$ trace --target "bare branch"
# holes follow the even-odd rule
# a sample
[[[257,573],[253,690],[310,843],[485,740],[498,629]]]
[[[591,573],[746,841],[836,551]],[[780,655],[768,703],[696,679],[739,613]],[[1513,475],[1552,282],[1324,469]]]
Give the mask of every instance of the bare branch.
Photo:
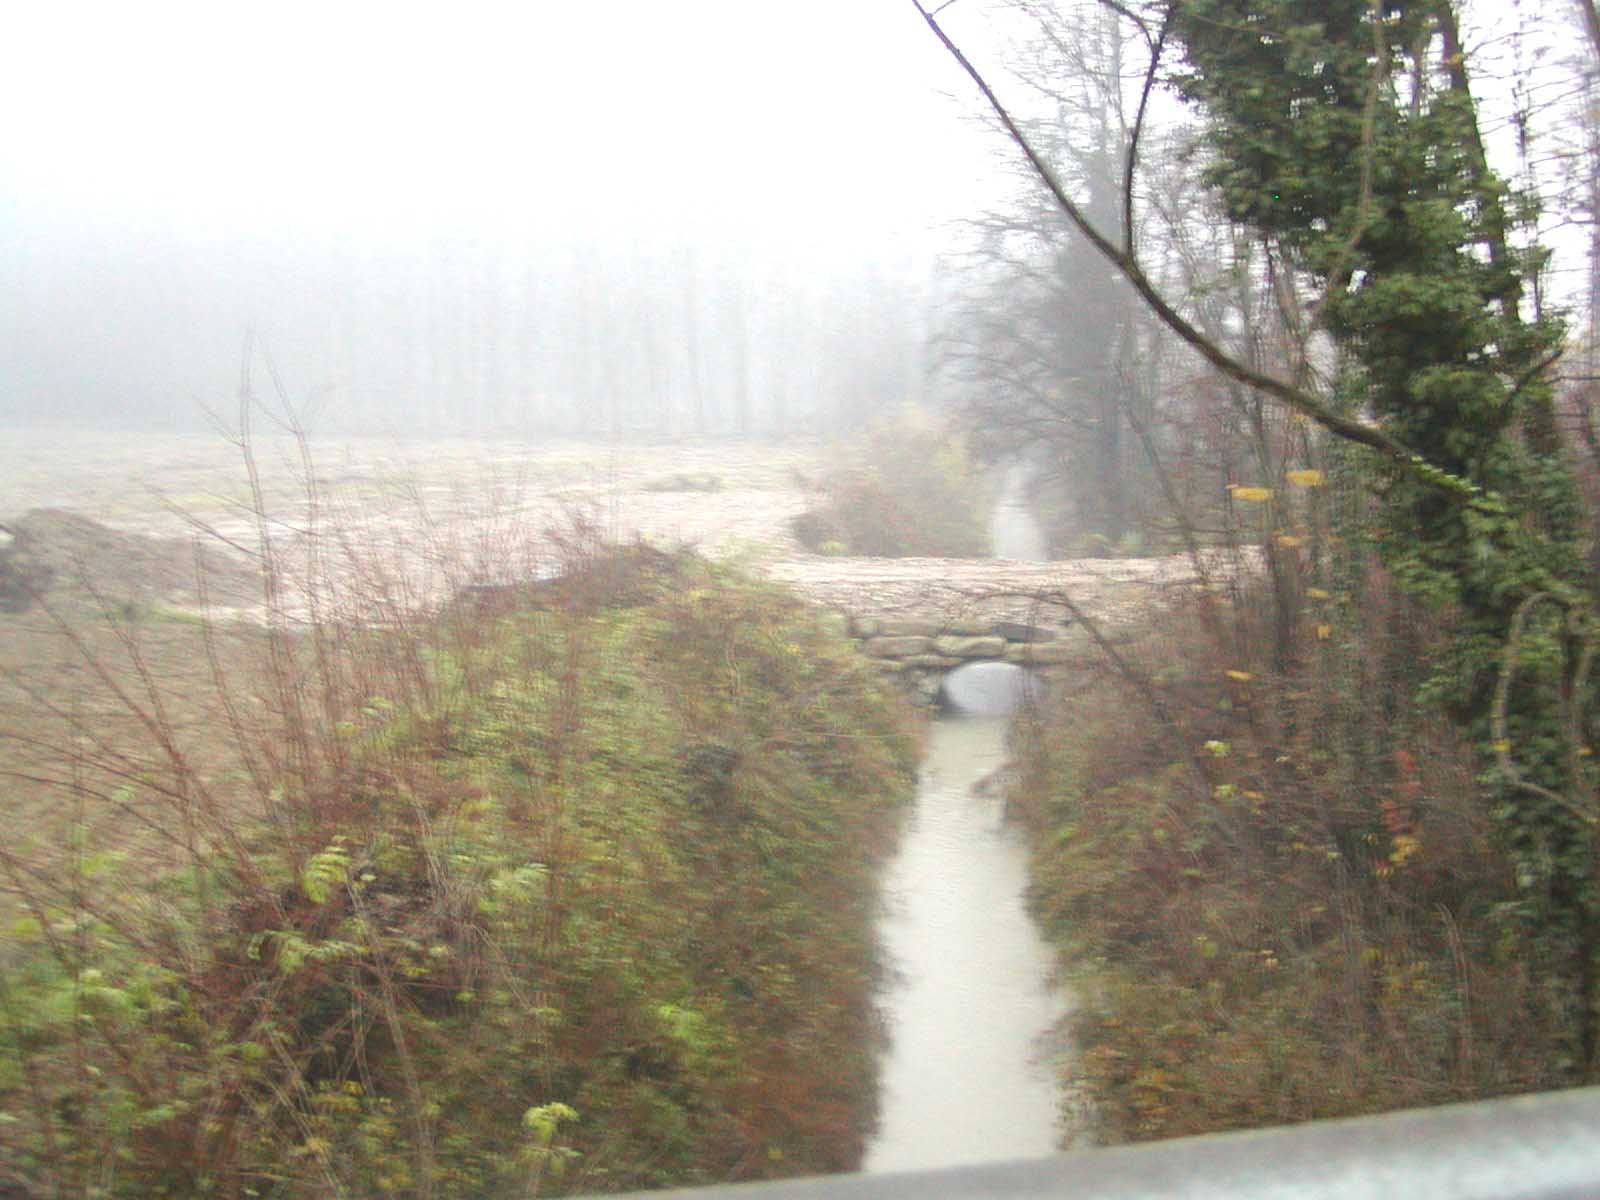
[[[1170,9],[1157,36],[1150,45],[1150,57],[1142,86],[1134,123],[1129,133],[1125,160],[1122,190],[1123,218],[1123,253],[1131,262],[1135,257],[1134,188],[1141,136],[1170,24]]]
[[[1157,37],[1152,36],[1149,26],[1145,19],[1126,5],[1114,0],[1099,0],[1100,5],[1115,14],[1129,21],[1137,27],[1151,49],[1158,52]],[[1165,37],[1167,18],[1164,16],[1160,39]]]
[[[1117,268],[1160,321],[1222,374],[1268,395],[1342,439],[1371,448],[1413,477],[1421,479],[1459,503],[1480,504],[1484,499],[1481,487],[1431,464],[1374,425],[1339,414],[1322,399],[1301,388],[1244,364],[1200,331],[1167,300],[1131,254],[1118,247],[1089,218],[983,76],[920,0],[911,1],[927,26],[979,90],[1064,215],[1097,252]]]

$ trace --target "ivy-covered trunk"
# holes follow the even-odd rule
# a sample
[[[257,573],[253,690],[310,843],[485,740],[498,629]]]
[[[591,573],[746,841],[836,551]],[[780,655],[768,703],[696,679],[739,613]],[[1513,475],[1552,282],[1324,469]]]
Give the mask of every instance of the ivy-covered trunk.
[[[1315,313],[1338,356],[1343,410],[1375,424],[1418,456],[1412,464],[1389,462],[1374,481],[1382,558],[1409,590],[1457,611],[1461,636],[1424,691],[1470,730],[1481,744],[1492,802],[1516,867],[1522,900],[1512,914],[1552,982],[1552,999],[1572,1033],[1570,1076],[1591,1079],[1596,1072],[1594,772],[1589,754],[1592,615],[1578,550],[1576,493],[1561,458],[1546,370],[1560,351],[1559,325],[1525,309],[1524,282],[1539,265],[1538,253],[1513,235],[1521,203],[1487,167],[1453,9],[1448,0],[1176,0],[1167,14],[1186,55],[1185,90],[1211,117],[1212,178],[1233,218],[1257,230],[1321,291]]]

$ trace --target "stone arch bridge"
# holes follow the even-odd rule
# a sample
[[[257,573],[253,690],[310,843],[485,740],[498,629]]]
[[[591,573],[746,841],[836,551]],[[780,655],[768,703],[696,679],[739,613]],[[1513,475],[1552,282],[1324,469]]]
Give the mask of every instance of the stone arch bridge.
[[[811,600],[839,612],[866,654],[888,671],[901,677],[913,694],[930,701],[937,697],[944,674],[968,662],[1001,661],[1034,668],[1049,679],[1091,664],[1097,648],[1077,617],[1083,616],[1113,635],[1154,609],[1203,583],[1202,570],[1213,579],[1224,570],[1222,562],[1202,563],[1200,572],[1186,555],[1147,559],[1114,559],[1031,562],[998,559],[870,558],[796,557],[766,564],[767,573]]]

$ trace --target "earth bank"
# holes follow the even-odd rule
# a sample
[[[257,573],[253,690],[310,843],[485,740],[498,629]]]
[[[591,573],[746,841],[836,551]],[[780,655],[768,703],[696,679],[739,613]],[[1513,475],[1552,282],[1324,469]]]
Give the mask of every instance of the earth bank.
[[[56,619],[40,611],[7,617],[7,742],[71,750],[74,766],[54,773],[53,837],[21,838],[2,858],[14,906],[0,1004],[0,1155],[27,1192],[118,1195],[523,1194],[820,1172],[854,1167],[874,1118],[876,868],[909,790],[916,743],[910,715],[833,626],[796,598],[693,558],[645,549],[589,550],[569,565],[560,595],[488,614],[461,605],[395,629],[256,629],[235,638],[163,611],[86,611],[88,632],[36,639],[63,659],[85,654],[84,687],[149,682],[117,696],[127,728],[105,733],[84,706],[28,707],[41,679],[18,649]],[[162,683],[189,669],[184,695],[167,698]],[[7,775],[40,778],[8,753]]]

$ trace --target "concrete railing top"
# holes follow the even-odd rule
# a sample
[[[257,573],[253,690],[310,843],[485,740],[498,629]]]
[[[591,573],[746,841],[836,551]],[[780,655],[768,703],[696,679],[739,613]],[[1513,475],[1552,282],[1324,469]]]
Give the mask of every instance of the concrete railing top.
[[[936,1200],[1158,1200],[1592,1200],[1600,1196],[1600,1087],[1454,1106],[1061,1155],[1045,1159],[900,1174],[842,1176],[649,1193],[656,1200]]]

